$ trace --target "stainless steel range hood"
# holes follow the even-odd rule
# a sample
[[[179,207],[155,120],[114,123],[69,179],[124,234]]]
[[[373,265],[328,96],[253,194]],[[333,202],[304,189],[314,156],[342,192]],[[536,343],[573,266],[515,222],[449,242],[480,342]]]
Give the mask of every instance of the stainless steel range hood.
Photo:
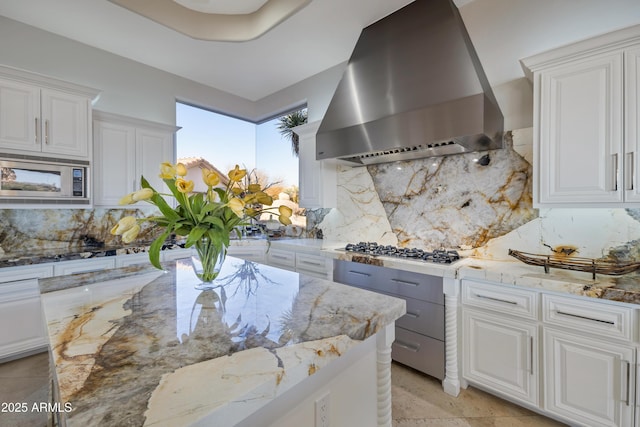
[[[317,159],[339,158],[358,164],[368,164],[502,148],[503,118],[458,11],[452,0],[417,0],[400,10],[365,28],[362,32],[318,131],[316,142]]]

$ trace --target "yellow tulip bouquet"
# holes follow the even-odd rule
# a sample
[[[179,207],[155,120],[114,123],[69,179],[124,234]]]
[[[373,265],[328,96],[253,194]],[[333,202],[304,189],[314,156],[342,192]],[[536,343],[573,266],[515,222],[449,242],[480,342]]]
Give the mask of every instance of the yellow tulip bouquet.
[[[130,243],[135,239],[140,231],[140,222],[148,221],[164,228],[164,232],[154,240],[149,249],[149,261],[157,268],[161,269],[159,258],[161,248],[168,237],[172,234],[186,237],[185,247],[195,247],[202,266],[202,271],[197,273],[199,278],[206,283],[213,281],[218,274],[228,248],[231,233],[235,231],[240,238],[239,226],[248,225],[250,219],[258,217],[261,213],[271,211],[276,208],[263,207],[272,205],[273,200],[257,182],[252,182],[251,175],[237,165],[228,174],[229,180],[225,187],[218,187],[221,178],[214,170],[202,169],[202,179],[207,187],[206,193],[193,193],[194,182],[184,178],[187,174],[187,168],[182,164],[162,163],[160,176],[177,202],[177,206],[173,209],[164,198],[167,194],[161,194],[152,187],[145,178],[141,177],[141,189],[125,196],[121,199],[120,204],[125,205],[145,201],[154,205],[159,209],[160,215],[137,219],[132,216],[123,217],[111,230],[111,234],[121,236],[123,243]],[[285,225],[291,224],[292,210],[285,206],[278,207],[279,221]]]

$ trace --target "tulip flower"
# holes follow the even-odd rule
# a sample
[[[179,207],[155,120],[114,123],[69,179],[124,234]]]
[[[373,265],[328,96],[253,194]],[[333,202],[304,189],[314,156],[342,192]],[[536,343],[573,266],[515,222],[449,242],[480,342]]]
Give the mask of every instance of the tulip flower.
[[[218,175],[214,170],[204,168],[200,171],[202,171],[202,177],[203,181],[207,186],[212,187],[219,185],[220,179]]]
[[[140,231],[140,226],[136,223],[135,225],[123,233],[122,234],[122,241],[127,244],[133,242],[131,241],[135,240]]]
[[[181,176],[186,176],[188,172],[188,171],[185,165],[181,163],[177,163],[175,166],[176,175]]]
[[[166,162],[163,162],[160,167],[161,171],[160,175],[159,175],[161,179],[172,179],[174,178],[176,174],[176,170],[174,166],[170,163]]]
[[[136,202],[145,200],[149,200],[154,195],[154,191],[150,188],[143,188],[131,194],[132,198],[133,201]]]
[[[194,182],[190,180],[186,180],[182,178],[177,178],[175,182],[176,187],[179,192],[184,193],[188,193],[194,190]]]
[[[241,199],[237,198],[233,198],[229,200],[228,205],[231,210],[239,217],[242,217],[244,212],[244,203]]]
[[[239,169],[239,165],[236,165],[234,169],[230,171],[229,171],[228,175],[231,180],[232,181],[237,182],[241,180],[245,177],[247,173],[245,169]]]
[[[265,193],[261,191],[260,191],[256,193],[256,198],[257,202],[263,205],[266,205],[271,206],[273,202],[273,198]]]
[[[117,224],[111,229],[110,233],[113,235],[123,235],[124,233],[138,225],[135,217],[131,216],[125,216],[119,220]]]
[[[127,205],[135,203],[135,202],[133,199],[133,193],[129,193],[121,198],[118,203],[120,204],[118,205]]]

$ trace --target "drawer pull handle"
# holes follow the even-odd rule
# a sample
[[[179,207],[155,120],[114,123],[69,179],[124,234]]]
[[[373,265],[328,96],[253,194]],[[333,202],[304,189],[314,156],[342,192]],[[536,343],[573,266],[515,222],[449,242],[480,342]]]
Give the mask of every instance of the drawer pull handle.
[[[420,349],[420,344],[411,344],[396,340],[394,344],[400,347],[413,352],[418,352]]]
[[[405,315],[405,316],[413,318],[418,318],[420,317],[420,313],[419,312],[417,313],[407,311]]]
[[[613,169],[612,167],[613,173],[612,179],[613,181],[613,191],[618,191],[619,169],[618,159],[618,155],[619,154],[616,153],[612,154]]]
[[[530,370],[530,375],[534,375],[533,368],[534,360],[533,349],[534,347],[533,336],[530,336],[529,349],[529,359],[530,367],[529,372]]]
[[[363,276],[368,277],[372,276],[370,275],[372,274],[356,271],[350,270],[347,272],[354,274]]]
[[[626,406],[630,406],[630,369],[631,371],[630,363],[629,361],[623,360],[622,362],[625,366],[625,373],[623,378],[625,381],[625,399],[624,399]]]
[[[390,280],[394,282],[400,284],[408,285],[416,287],[420,285],[420,283],[408,281],[403,280],[399,279],[392,279]]]
[[[90,273],[101,272],[105,270],[107,268],[105,267],[103,268],[99,268],[87,270],[80,270],[75,272],[74,274],[81,274]]]
[[[497,298],[475,293],[477,294],[474,294],[477,298],[490,300],[492,301],[514,305],[518,305],[518,303],[513,301]]]
[[[300,263],[305,264],[311,265],[314,266],[322,266],[322,264],[320,263],[313,262],[302,260],[300,260]]]
[[[593,321],[607,324],[611,325],[615,325],[615,322],[606,320],[598,319],[593,318],[576,314],[556,310],[557,314],[576,318]]]

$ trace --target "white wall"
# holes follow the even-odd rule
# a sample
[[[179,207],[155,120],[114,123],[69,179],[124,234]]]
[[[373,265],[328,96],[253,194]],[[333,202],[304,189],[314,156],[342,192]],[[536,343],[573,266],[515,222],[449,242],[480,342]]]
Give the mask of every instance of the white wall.
[[[209,87],[145,65],[0,16],[0,64],[22,69],[98,89],[103,91],[94,106],[97,110],[175,125],[175,101],[178,100],[255,122],[263,120],[276,113],[290,109],[303,103],[308,103],[310,117],[315,120],[322,117],[341,75],[344,64],[339,65],[281,91],[255,102]]]

